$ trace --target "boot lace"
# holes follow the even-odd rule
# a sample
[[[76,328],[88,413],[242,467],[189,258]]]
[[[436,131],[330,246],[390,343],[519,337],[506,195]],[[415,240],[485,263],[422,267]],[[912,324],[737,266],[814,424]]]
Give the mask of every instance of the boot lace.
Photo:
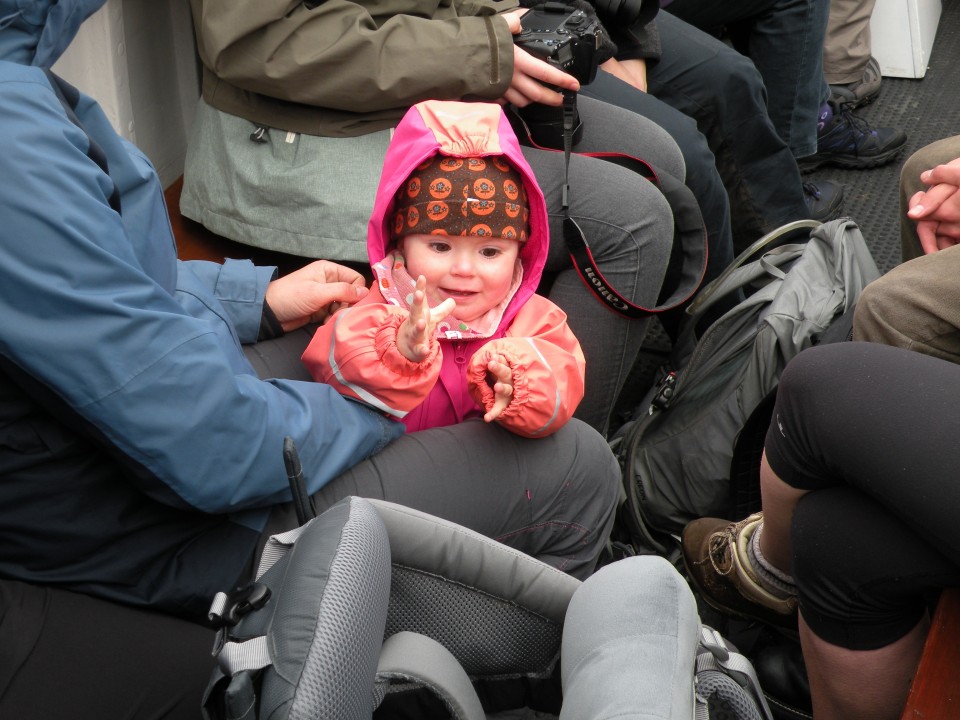
[[[876,135],[873,129],[865,119],[857,115],[847,106],[844,105],[838,108],[842,122],[848,125],[857,133],[859,137]]]
[[[740,521],[731,524],[716,532],[710,537],[708,555],[712,566],[717,573],[722,576],[728,575],[734,570],[733,555],[737,538],[745,526],[755,521],[756,516],[750,516]]]

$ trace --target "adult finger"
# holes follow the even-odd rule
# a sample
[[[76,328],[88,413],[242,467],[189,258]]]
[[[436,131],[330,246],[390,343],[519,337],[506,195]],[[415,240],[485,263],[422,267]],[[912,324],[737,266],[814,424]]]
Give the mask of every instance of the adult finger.
[[[365,287],[354,285],[348,282],[314,282],[300,285],[298,294],[281,302],[274,302],[268,293],[268,303],[286,332],[296,329],[310,322],[322,322],[335,310],[352,305],[369,292]]]
[[[518,34],[522,31],[521,18],[527,11],[527,8],[516,8],[516,9],[503,13],[500,16],[506,21],[511,34]]]
[[[955,242],[960,241],[960,222],[955,220],[953,221],[940,221],[936,230],[938,236],[942,237],[953,238]]]
[[[958,190],[958,186],[945,183],[941,183],[932,186],[923,193],[923,197],[918,201],[918,205],[922,207],[922,211],[918,213],[910,213],[910,217],[926,217],[940,210],[944,203],[951,202],[951,198],[955,196]]]
[[[921,181],[928,185],[933,185],[943,183],[947,183],[956,186],[960,186],[960,164],[943,164],[935,167],[922,173],[920,177]]]
[[[919,241],[924,254],[930,254],[935,252],[940,249],[938,243],[936,232],[936,227],[937,223],[933,221],[918,221],[916,227]]]
[[[534,102],[555,106],[562,104],[562,94],[546,86],[552,85],[558,88],[575,91],[579,89],[579,84],[575,78],[556,67],[531,55],[517,46],[514,46],[514,72],[510,86],[504,95],[504,99],[520,107]]]
[[[938,250],[948,249],[960,243],[960,239],[954,236],[944,235],[937,235]]]

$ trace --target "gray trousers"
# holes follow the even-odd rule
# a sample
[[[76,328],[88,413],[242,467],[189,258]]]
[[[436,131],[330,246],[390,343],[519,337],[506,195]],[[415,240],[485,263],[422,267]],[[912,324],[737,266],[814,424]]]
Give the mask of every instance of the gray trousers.
[[[925,188],[918,178],[922,171],[960,157],[960,135],[939,141],[920,149],[907,160],[901,173],[901,235],[903,263],[866,287],[858,302],[854,318],[854,339],[881,343],[918,351],[943,359],[960,363],[960,245],[928,255],[923,255],[913,221],[906,217],[907,202],[914,193]]]
[[[605,440],[589,426],[574,419],[554,435],[530,440],[478,419],[456,425],[407,434],[327,484],[313,497],[318,514],[346,495],[382,499],[413,508],[462,525],[508,545],[583,580],[593,570],[609,536],[621,491],[620,469]],[[310,337],[310,330],[301,330],[278,339],[246,347],[246,353],[260,376],[301,379],[306,375],[299,358]],[[278,506],[264,535],[297,526],[291,505]]]

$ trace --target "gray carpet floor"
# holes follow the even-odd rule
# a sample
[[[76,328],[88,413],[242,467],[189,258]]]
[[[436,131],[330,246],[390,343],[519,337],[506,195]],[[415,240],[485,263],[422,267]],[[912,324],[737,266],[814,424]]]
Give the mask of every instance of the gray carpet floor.
[[[941,18],[931,53],[929,68],[922,79],[883,78],[881,95],[871,104],[855,111],[874,126],[897,127],[908,135],[907,147],[896,161],[886,166],[869,170],[847,170],[832,168],[820,168],[804,177],[815,182],[819,177],[843,184],[845,194],[844,214],[858,223],[881,271],[886,272],[900,262],[898,187],[901,165],[914,151],[934,141],[960,133],[960,5],[953,0],[944,0]]]

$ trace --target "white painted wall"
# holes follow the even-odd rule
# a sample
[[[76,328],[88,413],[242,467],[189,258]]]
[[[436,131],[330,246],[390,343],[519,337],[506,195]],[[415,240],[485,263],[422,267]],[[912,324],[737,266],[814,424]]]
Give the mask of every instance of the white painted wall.
[[[910,78],[923,78],[926,72],[942,9],[941,0],[877,0],[871,18],[871,47],[873,56],[877,59],[883,76]]]
[[[103,8],[85,22],[75,40],[52,70],[100,102],[118,133],[139,146],[155,165],[163,185],[167,186],[182,174],[188,133],[199,92],[199,74],[193,40],[188,0],[108,0]]]

